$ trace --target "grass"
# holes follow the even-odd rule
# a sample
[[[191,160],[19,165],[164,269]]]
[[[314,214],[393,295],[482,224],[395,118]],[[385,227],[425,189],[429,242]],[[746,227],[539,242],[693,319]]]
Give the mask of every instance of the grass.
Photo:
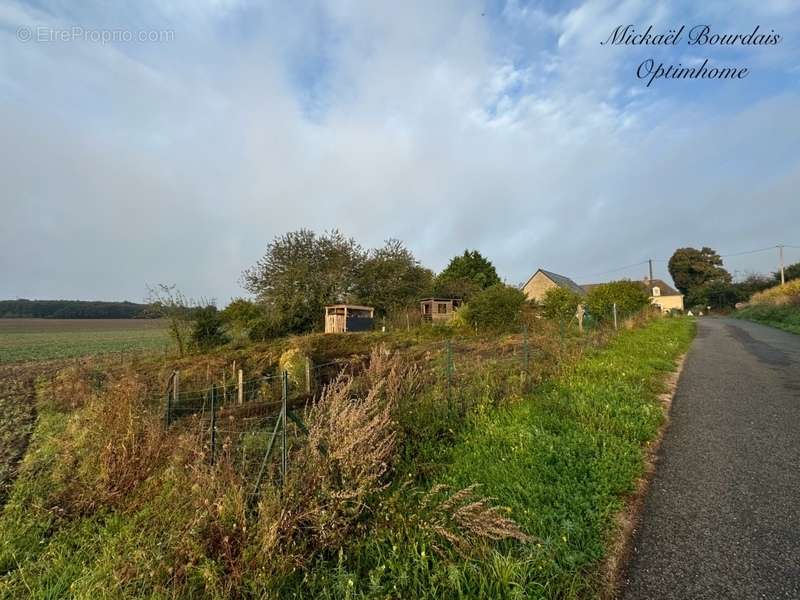
[[[756,304],[737,311],[733,316],[737,318],[749,320],[753,321],[797,334],[800,334],[800,306],[795,304],[774,305],[768,304]]]
[[[152,351],[163,350],[171,344],[163,322],[156,320],[130,319],[0,319],[0,364],[5,363],[67,358],[123,352]]]
[[[663,377],[692,340],[693,322],[685,319],[656,319],[640,329],[624,331],[604,348],[583,348],[583,359],[561,361],[561,373],[553,376],[558,342],[549,352],[532,354],[547,380],[523,398],[506,382],[519,375],[519,359],[511,356],[502,364],[482,355],[501,352],[504,342],[483,345],[474,365],[456,364],[458,388],[469,396],[470,413],[463,419],[442,410],[441,391],[424,378],[413,394],[395,393],[404,410],[397,411],[396,451],[391,470],[369,458],[370,451],[379,449],[388,421],[342,408],[311,416],[312,434],[324,442],[297,453],[284,500],[269,504],[257,521],[246,520],[241,510],[240,483],[222,464],[214,470],[192,460],[187,437],[175,430],[161,439],[146,415],[116,383],[76,412],[51,401],[48,389],[40,389],[38,422],[18,478],[0,518],[0,598],[187,598],[192,597],[341,598],[571,598],[595,596],[599,588],[597,569],[613,530],[613,518],[641,471],[645,444],[654,437],[664,416],[657,398]],[[158,454],[161,464],[142,478],[126,469],[147,448],[170,448],[171,455]],[[296,528],[275,532],[271,518],[302,519]],[[122,478],[133,483],[123,496],[115,493]],[[350,392],[342,392],[338,401],[348,407]],[[366,487],[347,488],[367,476]],[[303,466],[303,452],[314,459]],[[402,388],[408,376],[395,381]],[[357,492],[357,503],[346,500]]]
[[[656,396],[662,391],[664,374],[674,369],[676,359],[686,351],[693,336],[693,322],[683,319],[661,319],[640,330],[624,332],[606,348],[589,356],[527,400],[515,404],[506,410],[485,413],[468,427],[453,445],[438,450],[440,469],[433,479],[457,489],[477,483],[481,492],[509,509],[509,514],[535,542],[524,544],[504,542],[478,559],[464,560],[451,552],[437,553],[415,529],[390,528],[383,539],[364,542],[335,564],[306,575],[302,585],[294,590],[297,598],[310,588],[318,598],[381,598],[385,597],[442,598],[582,598],[598,596],[601,585],[598,569],[613,530],[614,516],[623,506],[624,495],[633,491],[636,479],[642,474],[645,445],[654,438],[665,416]]]

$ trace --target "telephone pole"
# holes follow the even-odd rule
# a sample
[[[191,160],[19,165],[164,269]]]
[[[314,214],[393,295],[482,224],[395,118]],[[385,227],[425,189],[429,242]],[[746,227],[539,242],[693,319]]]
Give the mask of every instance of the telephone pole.
[[[781,285],[785,285],[784,266],[784,258],[783,253],[784,245],[781,244],[776,247],[779,249],[780,272],[781,281]]]
[[[652,259],[648,259],[649,267],[649,280],[652,284],[653,276],[653,270]]]

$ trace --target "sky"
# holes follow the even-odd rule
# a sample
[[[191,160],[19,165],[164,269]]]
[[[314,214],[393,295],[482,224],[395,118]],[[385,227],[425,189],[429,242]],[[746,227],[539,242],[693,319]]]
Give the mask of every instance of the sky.
[[[389,238],[401,238],[424,264],[437,271],[466,248],[481,250],[508,284],[521,284],[540,266],[584,283],[645,275],[651,257],[656,277],[668,278],[666,261],[678,246],[712,246],[735,276],[778,268],[776,244],[786,244],[786,262],[800,261],[800,5],[793,0],[670,2],[643,0],[572,2],[429,0],[401,2],[188,0],[123,2],[48,0],[29,2],[0,2],[0,298],[145,299],[148,285],[175,284],[189,297],[215,298],[220,304],[243,294],[239,274],[256,262],[274,236],[296,229],[339,230],[369,248]],[[774,46],[688,46],[631,46],[601,45],[619,24],[644,31],[708,25],[713,33],[777,32],[782,40]],[[640,80],[636,68],[650,57],[657,63],[747,67],[748,76],[733,80]]]

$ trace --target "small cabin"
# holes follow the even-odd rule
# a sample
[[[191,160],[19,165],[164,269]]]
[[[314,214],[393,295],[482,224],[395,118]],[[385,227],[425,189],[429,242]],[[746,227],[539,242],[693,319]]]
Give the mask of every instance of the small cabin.
[[[429,298],[421,301],[420,305],[422,317],[424,321],[432,322],[439,321],[446,321],[452,318],[458,308],[461,304],[461,300],[456,298]]]
[[[374,308],[372,307],[348,304],[338,304],[336,305],[330,305],[325,307],[325,333],[336,333],[367,331],[373,329],[374,315]]]

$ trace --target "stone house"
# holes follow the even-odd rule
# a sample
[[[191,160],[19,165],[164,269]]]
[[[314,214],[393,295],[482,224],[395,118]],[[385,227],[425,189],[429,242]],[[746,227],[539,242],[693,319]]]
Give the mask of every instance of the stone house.
[[[540,303],[544,298],[547,291],[552,288],[561,287],[572,291],[582,296],[585,295],[585,290],[568,277],[539,268],[521,288],[528,300],[534,300]]]

